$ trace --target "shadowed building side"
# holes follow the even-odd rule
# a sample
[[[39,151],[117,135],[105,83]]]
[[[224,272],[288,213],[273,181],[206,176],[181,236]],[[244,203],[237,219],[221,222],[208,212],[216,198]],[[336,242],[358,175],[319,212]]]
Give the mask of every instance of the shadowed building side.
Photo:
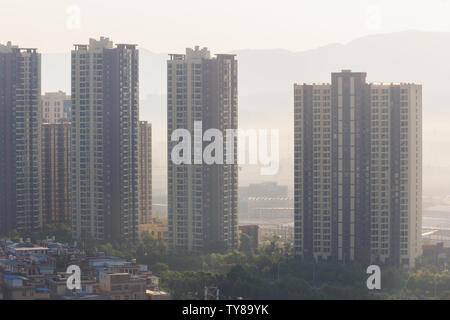
[[[43,203],[43,221],[44,225],[71,224],[72,207],[71,176],[71,122],[64,122],[62,123],[46,123],[42,124],[42,181]]]
[[[358,261],[362,263],[386,263],[414,267],[416,258],[421,255],[422,135],[422,89],[420,85],[403,83],[399,84],[366,83],[366,74],[344,70],[339,73],[332,73],[332,84],[294,85],[295,141],[295,250],[297,255],[318,260],[329,260],[341,262]]]
[[[0,232],[5,233],[15,229],[21,232],[32,232],[40,230],[42,226],[41,208],[42,204],[41,179],[41,161],[40,157],[41,149],[41,113],[40,106],[41,84],[41,57],[36,49],[20,48],[9,43],[5,46],[0,44],[0,181]]]
[[[145,121],[140,121],[139,128],[139,181],[140,187],[139,191],[140,195],[139,200],[140,204],[139,225],[152,223],[152,125]]]
[[[135,45],[119,44],[114,47],[110,39],[102,37],[99,41],[91,39],[89,45],[76,45],[72,53],[72,186],[72,229],[74,238],[92,237],[99,240],[127,240],[134,241],[138,239],[139,197],[138,161],[139,107],[139,55]]]
[[[173,251],[224,251],[236,248],[238,244],[237,223],[237,192],[238,178],[236,137],[233,150],[224,149],[223,155],[234,152],[234,164],[218,164],[208,165],[203,162],[197,163],[195,153],[192,153],[192,164],[175,165],[171,158],[172,149],[178,142],[171,141],[172,132],[177,129],[187,129],[191,135],[191,145],[194,150],[206,146],[204,142],[195,140],[193,136],[201,136],[209,129],[217,129],[223,132],[227,129],[238,129],[237,74],[237,62],[234,55],[218,55],[212,58],[208,49],[196,47],[195,49],[187,49],[185,54],[172,54],[167,64],[168,84],[168,101],[167,105],[168,127],[168,203],[169,249]],[[202,128],[195,132],[195,122],[202,122]]]

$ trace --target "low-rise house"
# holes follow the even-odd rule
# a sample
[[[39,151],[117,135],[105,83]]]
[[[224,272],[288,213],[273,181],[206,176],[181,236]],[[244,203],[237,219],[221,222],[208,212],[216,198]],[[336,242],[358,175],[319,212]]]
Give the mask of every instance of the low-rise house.
[[[95,288],[97,284],[95,278],[87,277],[82,276],[81,281],[81,289],[79,290],[70,291],[67,287],[67,281],[70,275],[71,274],[65,273],[59,273],[56,275],[48,276],[47,281],[48,287],[50,291],[50,296],[53,298],[61,298],[65,296],[69,296],[78,295],[78,296],[85,295],[91,295],[95,293]]]
[[[6,253],[11,254],[17,256],[24,256],[32,254],[47,254],[48,250],[49,250],[47,247],[43,247],[32,244],[29,242],[25,243],[21,242],[22,243],[14,243],[7,246],[6,247]]]
[[[117,273],[105,271],[101,271],[99,274],[99,293],[108,296],[110,300],[147,300],[146,291],[146,279],[139,276],[128,274],[130,273]]]
[[[29,279],[20,275],[4,273],[2,276],[2,286],[4,298],[6,300],[45,300],[50,298],[49,288],[44,287],[40,286]]]
[[[77,300],[145,300],[149,299],[160,300],[170,299],[170,294],[159,291],[159,278],[148,271],[148,266],[137,264],[135,258],[131,262],[124,259],[102,253],[98,253],[92,257],[87,257],[84,251],[76,250],[76,243],[72,246],[57,243],[52,239],[43,240],[37,245],[30,243],[29,239],[25,242],[14,243],[8,239],[0,239],[0,288],[1,298],[23,300],[50,299]],[[67,281],[71,274],[64,272],[69,265],[78,265],[81,269],[81,290],[68,290]]]

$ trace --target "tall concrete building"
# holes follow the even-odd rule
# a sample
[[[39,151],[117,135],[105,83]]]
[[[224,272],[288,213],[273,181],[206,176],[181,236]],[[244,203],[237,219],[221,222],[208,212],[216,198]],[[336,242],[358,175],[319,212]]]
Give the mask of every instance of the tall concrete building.
[[[139,200],[139,224],[150,224],[152,220],[152,128],[151,124],[145,121],[140,121],[139,128],[139,184],[140,186],[139,191],[140,195]]]
[[[416,258],[422,254],[421,232],[422,228],[422,86],[412,84],[388,84],[372,83],[370,87],[371,100],[370,185],[370,226],[371,254],[382,261],[393,260],[397,263],[413,266]]]
[[[44,225],[71,224],[72,208],[72,204],[71,200],[72,196],[71,189],[72,185],[71,158],[71,122],[62,122],[60,123],[42,123],[42,130],[42,203],[43,221]]]
[[[74,238],[92,237],[101,240],[128,240],[133,241],[138,238],[139,199],[139,181],[138,177],[139,165],[138,157],[139,105],[139,88],[138,51],[135,45],[123,44],[114,45],[109,39],[103,37],[98,40],[90,39],[89,45],[76,45],[72,53],[72,225]]]
[[[41,97],[42,119],[42,123],[57,123],[66,121],[70,121],[71,115],[71,98],[62,91],[52,92],[46,93]]]
[[[175,251],[199,251],[224,250],[236,248],[238,243],[237,226],[237,189],[238,185],[237,142],[236,137],[233,150],[224,146],[223,155],[235,156],[233,164],[207,164],[201,159],[201,152],[192,152],[191,164],[174,164],[171,158],[172,149],[178,143],[170,140],[175,129],[187,129],[192,137],[191,144],[194,150],[205,146],[204,142],[193,137],[201,137],[205,131],[211,128],[218,129],[225,133],[225,129],[238,129],[237,62],[234,55],[219,54],[212,58],[207,48],[197,48],[187,49],[185,54],[171,54],[167,65],[168,85],[168,199],[169,249]]]
[[[9,43],[5,46],[0,44],[0,232],[4,233],[14,229],[25,232],[37,231],[42,227],[41,214],[41,186],[40,153],[41,144],[40,137],[41,114],[40,110],[41,80],[41,57],[36,49],[20,48]]]
[[[323,260],[346,262],[357,260],[366,263],[377,262],[413,266],[417,257],[421,254],[421,235],[422,149],[421,86],[413,84],[367,84],[365,73],[356,73],[345,70],[339,73],[332,73],[332,84],[312,84],[294,85],[295,115],[295,248],[297,255]]]

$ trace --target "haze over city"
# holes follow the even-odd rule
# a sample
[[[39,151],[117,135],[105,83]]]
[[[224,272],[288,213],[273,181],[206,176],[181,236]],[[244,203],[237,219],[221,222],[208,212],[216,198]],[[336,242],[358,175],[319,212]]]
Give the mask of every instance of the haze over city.
[[[327,82],[329,72],[344,69],[368,72],[370,81],[416,82],[424,84],[423,132],[424,196],[442,196],[450,194],[450,133],[443,113],[449,112],[446,96],[446,83],[450,70],[445,62],[450,52],[450,2],[445,0],[421,1],[310,1],[280,1],[276,7],[271,1],[233,1],[224,7],[213,1],[193,1],[186,7],[183,1],[160,2],[150,1],[143,3],[133,0],[128,3],[100,1],[45,1],[36,2],[16,1],[3,4],[0,25],[5,28],[19,11],[24,18],[19,26],[9,31],[8,36],[20,45],[39,48],[42,53],[42,92],[61,91],[70,92],[70,59],[68,50],[76,43],[83,43],[85,39],[99,35],[108,36],[118,42],[137,43],[141,52],[140,65],[140,100],[141,118],[153,123],[154,137],[153,146],[154,152],[164,154],[166,143],[166,61],[169,53],[180,53],[187,47],[207,45],[213,52],[236,53],[240,57],[239,102],[240,127],[245,128],[263,128],[274,127],[280,129],[282,154],[280,171],[276,176],[263,177],[258,174],[259,166],[244,166],[240,173],[240,185],[263,181],[277,181],[292,188],[290,176],[293,160],[286,151],[292,150],[292,127],[284,125],[292,115],[292,82]],[[153,163],[154,194],[163,194],[166,190],[166,158],[161,157]],[[45,37],[33,37],[27,30],[36,23]],[[279,111],[275,118],[271,113],[275,107]],[[113,22],[120,16],[120,25]],[[245,23],[250,16],[252,23]]]
[[[450,72],[450,67],[445,62],[450,53],[450,32],[403,31],[394,33],[375,34],[356,39],[346,44],[331,44],[310,50],[296,52],[282,49],[238,50],[228,51],[238,55],[241,62],[239,66],[239,103],[240,127],[245,128],[280,128],[281,167],[277,176],[263,177],[258,174],[260,166],[245,166],[240,174],[240,184],[245,185],[249,183],[272,180],[291,186],[290,170],[293,166],[293,158],[287,156],[292,147],[291,135],[293,127],[284,125],[292,116],[293,91],[291,83],[328,82],[330,69],[336,71],[346,68],[356,71],[366,70],[370,81],[419,82],[424,85],[424,152],[424,194],[443,196],[450,193],[450,147],[450,134],[446,119],[441,115],[450,113],[446,96],[446,80]],[[165,72],[168,53],[154,53],[148,48],[140,47],[141,55],[140,59],[141,71],[140,78],[141,118],[153,122],[154,128],[154,152],[163,154],[166,143],[166,94],[166,77]],[[60,90],[70,92],[70,53],[43,54],[43,93]],[[154,193],[163,193],[166,187],[165,172],[166,158],[155,159],[154,168]],[[276,115],[271,114],[275,107],[277,111]]]
[[[329,72],[344,69],[368,72],[371,81],[408,81],[424,83],[424,191],[426,195],[450,193],[450,152],[449,132],[445,121],[437,112],[448,112],[445,81],[450,73],[445,61],[450,51],[450,28],[450,2],[445,0],[419,1],[336,1],[330,0],[308,1],[279,1],[275,7],[272,1],[229,1],[226,6],[214,1],[193,1],[186,5],[184,0],[165,2],[132,0],[127,2],[105,1],[45,1],[33,2],[24,0],[3,3],[0,27],[5,30],[19,12],[22,17],[20,25],[7,33],[16,44],[39,48],[43,55],[43,92],[62,90],[70,93],[69,69],[70,61],[68,50],[76,43],[83,43],[88,37],[108,36],[117,42],[137,43],[141,51],[141,118],[153,122],[155,135],[154,148],[158,154],[165,148],[165,94],[166,88],[165,63],[168,53],[177,53],[195,45],[206,46],[214,52],[237,53],[240,59],[239,100],[240,125],[245,128],[281,127],[282,150],[290,150],[289,129],[283,125],[291,115],[292,95],[291,82],[327,82]],[[163,193],[165,189],[165,159],[155,163],[154,187],[155,193]],[[289,171],[294,159],[284,157],[279,175],[270,178],[290,186]],[[240,185],[268,179],[254,174],[259,168],[246,167],[240,174]],[[39,30],[46,37],[36,37],[27,31],[34,25],[39,25]],[[266,121],[273,107],[280,111],[276,118],[270,117],[270,124]]]
[[[420,1],[356,0],[339,1],[327,0],[309,1],[281,0],[275,4],[269,0],[228,1],[226,6],[221,2],[202,0],[190,1],[188,5],[182,0],[177,0],[168,2],[131,0],[126,2],[99,0],[64,0],[60,1],[44,0],[36,2],[20,0],[16,1],[2,1],[2,18],[0,24],[2,28],[16,22],[17,16],[21,16],[21,23],[7,34],[18,43],[26,43],[30,46],[39,47],[44,53],[64,52],[75,43],[82,43],[86,38],[107,35],[118,42],[137,43],[142,47],[152,51],[162,53],[178,51],[195,43],[208,47],[215,52],[223,52],[246,49],[268,49],[281,48],[293,51],[301,51],[311,49],[332,43],[347,43],[355,39],[369,34],[395,32],[413,29],[428,31],[450,31],[448,16],[450,9],[449,1],[443,0]],[[37,25],[39,30],[46,37],[37,37],[28,32],[29,28]],[[70,18],[79,13],[80,22]]]

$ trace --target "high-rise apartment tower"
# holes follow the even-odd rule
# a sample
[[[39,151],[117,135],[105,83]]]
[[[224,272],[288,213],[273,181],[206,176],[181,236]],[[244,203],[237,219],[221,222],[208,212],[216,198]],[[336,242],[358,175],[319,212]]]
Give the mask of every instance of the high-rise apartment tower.
[[[102,37],[99,41],[91,39],[88,45],[76,45],[72,53],[72,177],[72,229],[75,238],[91,237],[101,240],[117,239],[135,241],[138,237],[139,199],[139,181],[138,177],[139,165],[138,157],[139,107],[139,69],[138,52],[136,45],[124,44],[113,45],[112,41]]]
[[[0,232],[4,233],[15,229],[22,232],[31,232],[39,230],[42,226],[41,208],[42,204],[40,156],[41,140],[41,117],[40,106],[41,84],[41,57],[36,48],[20,48],[9,43],[5,45],[0,45]]]
[[[421,252],[422,136],[422,91],[420,85],[402,83],[379,84],[366,82],[366,74],[345,70],[339,73],[332,73],[332,84],[312,84],[294,85],[295,122],[295,254],[305,257],[313,257],[317,260],[332,260],[344,263],[356,260],[366,263],[377,262],[413,266]]]
[[[170,140],[175,129],[184,129],[190,131],[192,149],[203,149],[205,144],[200,137],[209,129],[219,129],[224,135],[227,129],[238,129],[237,68],[237,62],[234,55],[219,54],[212,58],[207,48],[197,48],[187,49],[185,54],[171,54],[167,65],[168,85],[168,102],[167,106],[168,126],[168,208],[169,230],[169,249],[176,251],[203,251],[228,250],[237,247],[237,188],[238,184],[237,143],[232,147],[224,147],[223,154],[235,155],[233,164],[206,164],[202,159],[201,152],[192,152],[191,164],[175,164],[171,158],[172,149],[179,142]]]

